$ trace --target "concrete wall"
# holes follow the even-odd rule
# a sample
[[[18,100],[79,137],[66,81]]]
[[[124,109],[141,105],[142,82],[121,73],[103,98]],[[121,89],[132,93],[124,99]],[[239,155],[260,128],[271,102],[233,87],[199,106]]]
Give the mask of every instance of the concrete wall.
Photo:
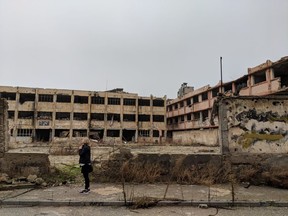
[[[176,144],[191,145],[198,145],[217,146],[219,145],[218,128],[214,129],[210,128],[212,129],[195,130],[185,131],[174,131],[173,134],[173,142],[178,143]]]
[[[7,101],[4,99],[0,98],[0,158],[2,158],[7,150],[8,146],[8,123],[7,118],[8,116],[7,112],[8,108]]]
[[[221,99],[219,105],[219,119],[220,123],[219,127],[221,136],[220,136],[223,152],[227,151],[234,152],[263,153],[288,153],[288,96],[279,97],[273,96],[275,97],[251,97],[225,98]]]

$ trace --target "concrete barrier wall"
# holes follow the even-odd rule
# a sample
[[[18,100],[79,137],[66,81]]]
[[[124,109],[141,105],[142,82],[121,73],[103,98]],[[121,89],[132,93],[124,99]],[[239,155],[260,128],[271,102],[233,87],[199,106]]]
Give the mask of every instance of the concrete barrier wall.
[[[8,115],[7,111],[8,109],[8,105],[6,100],[2,98],[0,98],[0,158],[4,157],[5,152],[8,150],[8,123],[7,118],[8,120]]]
[[[219,117],[220,123],[219,127],[221,132],[221,140],[223,147],[228,149],[231,153],[236,152],[259,153],[288,153],[288,97],[275,97],[269,97],[252,97],[228,98],[222,99],[219,103]]]

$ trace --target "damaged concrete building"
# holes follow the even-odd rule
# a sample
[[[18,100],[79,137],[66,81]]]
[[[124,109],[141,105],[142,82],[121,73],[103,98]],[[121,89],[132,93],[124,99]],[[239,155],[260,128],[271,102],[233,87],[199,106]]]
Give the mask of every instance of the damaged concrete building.
[[[252,68],[248,68],[248,74],[235,80],[221,84],[221,81],[215,86],[211,87],[208,85],[198,89],[194,90],[194,88],[186,85],[188,84],[184,82],[178,92],[178,98],[167,101],[167,137],[173,138],[173,141],[180,144],[201,144],[211,146],[220,146],[218,124],[219,117],[215,116],[213,106],[219,95],[236,97],[239,96],[255,96],[282,95],[287,95],[288,89],[288,57],[284,57],[279,60],[274,62],[268,60],[264,63]]]
[[[1,86],[0,91],[1,97],[6,99],[8,103],[8,115],[10,142],[9,147],[19,147],[25,144],[37,142],[71,142],[79,140],[82,137],[88,137],[105,143],[124,142],[152,142],[150,143],[165,141],[166,133],[166,97],[158,98],[152,96],[148,97],[141,97],[136,94],[123,92],[123,89],[115,89],[110,91],[98,92],[74,90],[49,89]]]

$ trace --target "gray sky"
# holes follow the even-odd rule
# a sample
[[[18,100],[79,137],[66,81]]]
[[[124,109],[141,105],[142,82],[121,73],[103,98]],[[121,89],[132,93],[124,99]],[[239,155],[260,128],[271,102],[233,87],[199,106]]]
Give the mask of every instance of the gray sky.
[[[288,0],[282,0],[104,0],[100,1],[94,0],[0,0],[0,85],[104,91],[115,88],[122,88],[126,91],[144,96],[154,95],[160,97],[166,95],[170,98],[175,98],[181,83],[185,82],[196,88],[209,84],[213,87],[220,79],[219,57],[223,56],[223,78],[225,82],[235,79],[247,73],[247,68],[255,66],[262,63],[268,59],[274,61],[288,55]]]

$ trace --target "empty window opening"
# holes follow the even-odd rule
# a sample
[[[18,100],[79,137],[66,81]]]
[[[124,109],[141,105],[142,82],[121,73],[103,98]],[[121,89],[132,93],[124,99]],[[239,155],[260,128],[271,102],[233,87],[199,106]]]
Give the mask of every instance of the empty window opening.
[[[174,104],[174,110],[177,110],[178,108],[178,103]]]
[[[168,105],[170,106],[167,106],[167,111],[172,111],[172,105]]]
[[[88,97],[86,96],[74,96],[74,103],[84,104],[88,104]]]
[[[173,138],[173,132],[171,131],[167,131],[167,138]]]
[[[24,102],[31,101],[35,101],[35,94],[27,94],[22,93],[21,92],[19,101],[22,105]]]
[[[165,115],[153,115],[153,122],[164,122],[164,118],[165,120],[164,116]]]
[[[276,65],[273,69],[274,73],[274,77],[276,78],[280,78],[281,83],[281,87],[287,87],[288,85],[288,78],[287,74],[288,68],[288,63],[286,63],[284,64]]]
[[[135,138],[136,130],[123,129],[122,134],[122,141],[129,142],[135,142]]]
[[[123,117],[123,121],[131,122],[135,122],[135,114],[124,114]]]
[[[184,115],[181,115],[180,117],[180,121],[183,122],[184,122],[185,118],[184,119]]]
[[[108,113],[107,116],[107,120],[113,122],[113,121],[117,121],[120,122],[120,114],[110,113]]]
[[[232,92],[232,83],[228,84],[227,83],[224,87],[224,92],[230,92],[228,91]]]
[[[17,136],[22,137],[31,137],[32,135],[32,129],[18,129],[17,132]]]
[[[153,130],[153,137],[159,137],[160,133],[159,134],[159,130]]]
[[[104,113],[91,113],[91,120],[102,121],[104,121]]]
[[[216,88],[212,90],[212,97],[217,97],[219,92],[219,88]]]
[[[173,124],[178,123],[178,116],[177,116],[173,118],[173,123],[175,123]]]
[[[120,98],[108,98],[108,104],[111,105],[120,105]]]
[[[202,114],[203,120],[204,120],[208,119],[209,115],[209,111],[208,110],[204,110],[203,112],[202,110]]]
[[[191,98],[190,98],[186,100],[186,102],[187,106],[191,105]]]
[[[191,113],[187,114],[187,121],[191,121],[192,117]]]
[[[180,101],[180,108],[184,107],[184,101]]]
[[[43,94],[39,94],[38,99],[39,102],[53,102],[53,95]]]
[[[199,95],[197,95],[193,97],[193,103],[198,103],[199,101]]]
[[[138,115],[138,121],[147,122],[151,121],[150,120],[150,115],[140,114],[142,115]]]
[[[139,136],[142,137],[150,137],[150,130],[139,130]]]
[[[138,102],[139,106],[150,106],[150,100],[148,99],[139,99]]]
[[[18,114],[18,118],[21,119],[33,119],[34,115],[34,112],[30,111],[19,111]]]
[[[132,99],[124,98],[124,102],[123,100],[124,105],[131,106],[135,106],[136,104],[136,99]]]
[[[120,135],[120,130],[107,130],[107,137],[119,137]]]
[[[265,71],[261,71],[261,72],[256,73],[253,75],[254,83],[255,84],[260,83],[266,81],[266,75]]]
[[[52,112],[38,112],[37,117],[38,115],[37,119],[52,120]]]
[[[16,100],[16,93],[2,92],[0,94],[1,99],[2,98],[4,98],[8,100]]]
[[[63,129],[55,129],[55,137],[64,138],[68,138],[70,133],[70,131],[66,129],[67,130]]]
[[[205,93],[202,93],[201,97],[202,95],[202,101],[208,100],[208,92],[203,92]]]
[[[69,95],[64,95],[61,94],[57,95],[57,102],[64,103],[71,103],[71,96]]]
[[[49,142],[51,137],[52,131],[51,129],[36,129],[36,141],[41,142]]]
[[[87,137],[87,130],[79,129],[74,129],[73,132],[73,137]]]
[[[8,119],[14,119],[15,112],[13,111],[8,111]]]
[[[171,118],[167,118],[167,123],[168,125],[172,124],[172,119]]]
[[[248,77],[247,76],[244,78],[239,80],[235,83],[236,89],[234,94],[237,95],[239,95],[239,93],[242,88],[246,88],[247,86]]]
[[[105,104],[105,98],[103,97],[97,96],[93,96],[91,99],[91,103],[94,104]]]
[[[103,139],[104,133],[104,129],[101,129],[97,130],[90,130],[89,134],[89,138],[91,139],[98,140],[98,141]]]
[[[74,113],[73,116],[73,120],[81,120],[79,121],[83,120],[87,120],[87,113]]]
[[[70,120],[70,113],[68,112],[57,112],[56,115],[56,120]]]
[[[193,115],[193,120],[200,120],[200,112],[194,112]]]
[[[12,128],[10,131],[10,136],[14,136],[13,135],[14,130]]]
[[[158,107],[164,107],[164,100],[162,99],[156,99],[154,100],[153,101],[153,106]]]

